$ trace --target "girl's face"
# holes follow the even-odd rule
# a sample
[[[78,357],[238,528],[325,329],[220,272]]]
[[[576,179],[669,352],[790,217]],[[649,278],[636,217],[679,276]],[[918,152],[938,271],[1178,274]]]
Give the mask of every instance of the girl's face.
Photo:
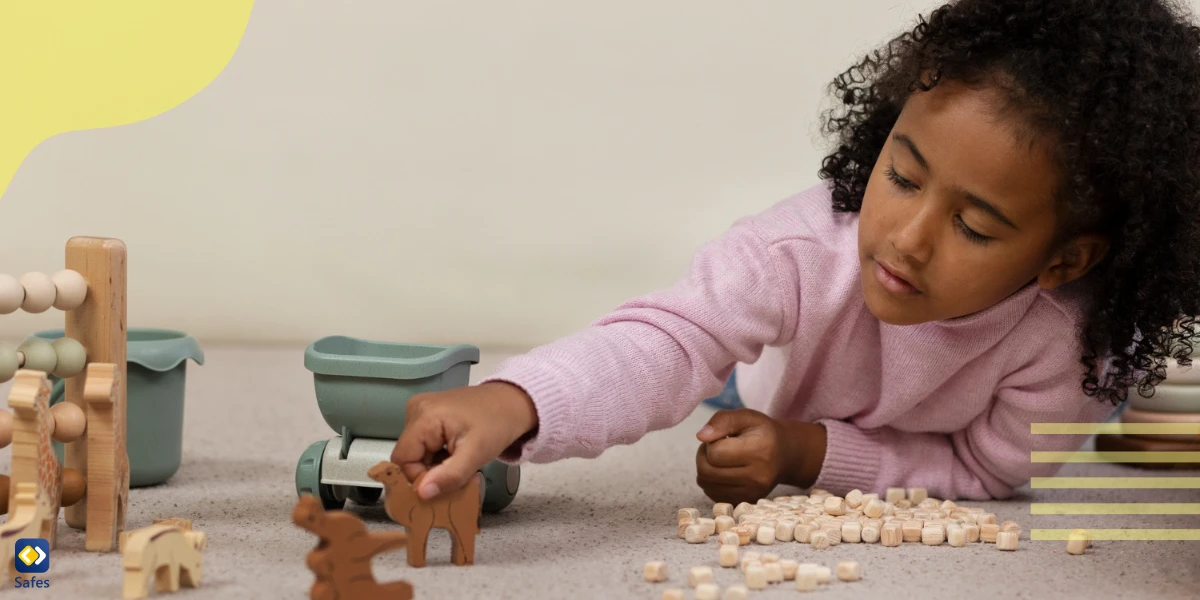
[[[907,102],[876,162],[860,210],[859,250],[863,289],[868,307],[882,322],[903,325],[960,317],[990,307],[1036,279],[1048,289],[1083,275],[1103,255],[1103,245],[1087,238],[1053,249],[1056,220],[1054,197],[1058,184],[1056,168],[1045,154],[1017,135],[1013,125],[997,117],[996,91],[972,89],[952,81],[942,81],[929,92],[914,92]]]

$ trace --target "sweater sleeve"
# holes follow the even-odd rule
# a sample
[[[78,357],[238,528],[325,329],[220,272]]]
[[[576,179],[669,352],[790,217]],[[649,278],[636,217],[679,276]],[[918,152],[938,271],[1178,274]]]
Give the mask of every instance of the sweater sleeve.
[[[499,457],[504,461],[544,463],[571,457],[594,458],[613,445],[630,444],[652,431],[669,428],[683,421],[704,399],[719,392],[737,362],[755,362],[765,345],[786,343],[795,332],[799,298],[796,270],[780,246],[790,242],[767,243],[757,230],[754,219],[743,219],[718,239],[704,245],[694,257],[686,274],[670,288],[627,301],[580,332],[505,361],[483,382],[504,381],[522,388],[532,399],[540,422],[533,436],[512,446]]]
[[[865,429],[841,420],[818,420],[827,430],[826,455],[815,487],[841,493],[854,489],[882,493],[889,487],[924,487],[937,498],[978,500],[1007,499],[1034,477],[1051,476],[1062,468],[1062,463],[1032,461],[1033,451],[1077,452],[1087,440],[1087,435],[1032,434],[1032,423],[1101,423],[1115,411],[1113,406],[1083,394],[1077,369],[1063,369],[1051,376],[1034,380],[1020,375],[996,391],[992,404],[963,429],[952,433],[912,433],[889,427]]]

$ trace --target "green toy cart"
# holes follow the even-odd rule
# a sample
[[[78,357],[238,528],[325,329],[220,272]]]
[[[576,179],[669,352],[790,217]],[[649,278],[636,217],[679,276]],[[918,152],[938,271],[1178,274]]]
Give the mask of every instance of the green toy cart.
[[[369,505],[378,502],[383,492],[383,485],[367,476],[368,470],[379,462],[389,460],[397,438],[404,429],[406,402],[416,394],[444,390],[468,385],[470,366],[479,362],[479,349],[473,345],[437,346],[370,341],[344,336],[331,336],[314,341],[305,351],[304,366],[314,374],[317,402],[324,420],[339,436],[310,444],[301,457],[296,468],[296,486],[298,495],[310,494],[319,498],[327,510],[343,508],[347,498],[358,504]],[[495,513],[508,506],[515,499],[520,477],[520,467],[495,460],[479,470],[484,476],[481,501],[484,512]]]

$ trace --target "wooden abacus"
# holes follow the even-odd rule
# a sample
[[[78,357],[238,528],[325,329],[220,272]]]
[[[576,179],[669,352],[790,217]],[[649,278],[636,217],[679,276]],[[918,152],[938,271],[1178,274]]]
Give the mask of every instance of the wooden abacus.
[[[126,442],[126,246],[118,239],[77,236],[67,240],[65,269],[54,274],[28,273],[19,279],[0,274],[0,315],[20,309],[36,314],[54,307],[65,312],[64,336],[52,343],[32,337],[18,348],[0,345],[0,381],[14,380],[9,403],[13,413],[0,411],[0,446],[13,445],[12,469],[6,498],[27,498],[33,489],[43,510],[21,512],[44,519],[40,532],[53,546],[59,506],[65,506],[65,521],[74,528],[85,530],[85,548],[90,551],[115,551],[124,525],[129,486],[129,469]],[[50,387],[48,374],[64,379],[64,401],[51,409],[48,405]],[[9,508],[9,523],[0,528],[0,540],[9,529],[26,528],[30,525],[15,517],[21,503],[11,502]],[[64,442],[64,465],[59,464],[50,439]]]

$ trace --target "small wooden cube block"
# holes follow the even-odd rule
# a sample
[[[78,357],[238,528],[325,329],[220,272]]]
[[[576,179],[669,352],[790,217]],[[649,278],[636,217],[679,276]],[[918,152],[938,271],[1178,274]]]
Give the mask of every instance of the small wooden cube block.
[[[729,503],[716,503],[713,507],[713,517],[728,516],[732,518],[733,505]]]
[[[777,524],[775,530],[777,541],[784,542],[790,542],[794,540],[794,534],[796,523],[794,520],[786,519],[781,519]]]
[[[964,528],[960,526],[955,526],[947,528],[947,532],[946,534],[949,545],[953,547],[963,547],[966,542],[966,532]]]
[[[1013,531],[999,531],[996,536],[996,545],[999,550],[1010,551],[1015,551],[1018,546],[1018,533]]]
[[[745,583],[746,587],[752,590],[761,590],[766,588],[768,583],[766,571],[763,565],[757,564],[748,567],[745,571]]]
[[[1068,536],[1066,548],[1068,553],[1074,555],[1080,555],[1084,553],[1089,543],[1088,538],[1084,535],[1072,533]]]
[[[941,545],[945,540],[945,530],[939,526],[931,525],[923,528],[921,532],[921,536],[920,540],[924,545],[935,546]]]
[[[751,509],[752,505],[745,502],[741,502],[735,507],[733,513],[730,515],[736,520]]]
[[[677,588],[669,588],[664,590],[662,596],[662,600],[685,600],[686,596],[684,590]]]
[[[999,526],[993,523],[994,524],[985,524],[980,526],[980,540],[986,543],[995,543],[997,540],[997,535],[999,532]]]
[[[896,501],[895,504],[895,508],[902,510],[908,510],[912,508],[913,504],[911,501],[906,498]]]
[[[855,489],[847,493],[845,497],[847,507],[853,509],[858,508],[861,504],[863,500],[863,494],[861,490]]]
[[[648,582],[659,582],[666,581],[668,577],[667,570],[667,564],[663,561],[650,561],[645,564],[643,574],[643,578]]]
[[[811,522],[803,522],[796,525],[794,529],[793,536],[794,541],[801,543],[809,543],[811,533],[819,528]]]
[[[813,549],[821,550],[829,548],[831,546],[828,535],[822,530],[812,531],[809,537],[809,543]]]
[[[785,580],[792,580],[795,578],[797,569],[799,564],[797,560],[791,559],[783,559],[779,561],[781,567],[783,576]]]
[[[1015,521],[1007,520],[1000,524],[1000,531],[1006,531],[1018,532],[1022,531],[1020,527]]]
[[[738,584],[726,588],[723,600],[748,600],[749,598],[748,588],[744,585]]]
[[[720,600],[720,587],[715,583],[702,583],[696,587],[695,596],[695,600]]]
[[[731,516],[722,515],[713,520],[717,534],[722,533],[734,528],[737,524]]]
[[[829,524],[822,526],[822,531],[826,534],[828,543],[832,546],[838,545],[842,543],[841,530],[841,522],[834,522]]]
[[[721,567],[730,568],[737,566],[739,562],[739,555],[738,546],[734,545],[719,545],[719,564]]]
[[[760,528],[760,524],[752,521],[748,521],[741,526],[748,528],[750,534],[751,540],[757,540],[758,532]]]
[[[709,536],[708,535],[706,526],[699,524],[688,525],[685,531],[685,540],[689,543],[702,543],[706,541]]]
[[[858,543],[862,541],[862,527],[860,523],[856,522],[845,522],[841,528],[841,541],[848,543]]]
[[[864,505],[863,513],[870,518],[880,518],[884,513],[884,504],[877,499],[871,499]]]
[[[705,535],[710,536],[715,535],[716,531],[716,527],[715,520],[710,518],[700,518],[697,520],[697,524],[702,525],[705,529]]]
[[[905,499],[906,491],[902,488],[887,488],[885,495],[885,502],[888,503],[894,504],[901,500]]]
[[[901,526],[894,525],[893,522],[884,526],[880,533],[880,543],[886,547],[897,547],[901,545],[903,541],[903,531]]]
[[[843,498],[835,496],[832,496],[825,499],[823,506],[826,514],[834,516],[844,515],[846,511],[846,504]]]
[[[700,518],[700,511],[695,508],[682,508],[677,511],[677,520],[689,519],[696,520]]]
[[[926,511],[935,511],[939,509],[940,503],[935,499],[931,498],[927,498],[918,503],[918,507]]]
[[[818,574],[815,569],[807,568],[801,568],[797,570],[795,578],[795,585],[796,589],[802,592],[814,591],[819,585]]]
[[[770,545],[776,543],[776,533],[774,527],[768,526],[763,526],[758,528],[756,539],[757,542],[762,545]]]
[[[907,499],[917,505],[928,498],[927,491],[925,488],[909,488],[907,492]]]
[[[963,526],[967,543],[974,543],[980,541],[980,528],[977,524],[969,523]]]
[[[781,565],[777,562],[770,563],[763,564],[768,583],[779,583],[783,581],[783,574]]]
[[[738,537],[738,544],[742,546],[748,545],[752,538],[752,532],[749,526],[739,526],[732,530]]]
[[[768,552],[761,553],[760,560],[764,565],[767,564],[779,562],[780,558],[777,554],[772,553]]]
[[[953,510],[957,509],[957,505],[953,501],[949,500],[944,500],[940,505],[940,509],[943,510],[953,511]]]
[[[920,542],[922,538],[923,521],[915,520],[904,521],[902,528],[903,542],[910,543]]]
[[[754,551],[747,551],[742,555],[741,564],[741,569],[743,572],[753,563],[760,563],[761,553]]]
[[[868,525],[863,527],[861,533],[861,540],[863,543],[872,544],[877,543],[880,539],[880,529],[877,527]]]
[[[1074,536],[1078,536],[1086,540],[1088,546],[1090,546],[1091,536],[1089,531],[1085,529],[1074,529],[1070,535]]]
[[[735,547],[742,545],[740,538],[737,532],[732,530],[729,530],[718,534],[718,543],[721,545],[731,545]]]
[[[714,574],[712,568],[708,566],[695,566],[690,569],[688,574],[687,583],[688,587],[694,588],[701,583],[715,583]]]
[[[849,582],[862,580],[862,566],[856,561],[842,561],[837,564],[837,575],[839,580]]]
[[[982,513],[977,515],[976,519],[976,523],[980,525],[991,524],[996,524],[997,520],[996,515],[991,513]]]

